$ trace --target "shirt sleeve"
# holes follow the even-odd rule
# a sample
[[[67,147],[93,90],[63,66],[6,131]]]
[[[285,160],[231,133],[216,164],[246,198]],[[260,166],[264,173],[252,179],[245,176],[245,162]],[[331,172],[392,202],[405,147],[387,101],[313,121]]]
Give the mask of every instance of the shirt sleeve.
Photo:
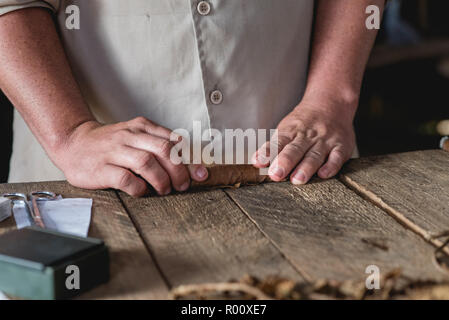
[[[61,0],[0,0],[0,16],[7,13],[17,10],[26,8],[37,7],[41,7],[50,9],[54,14],[59,8]]]

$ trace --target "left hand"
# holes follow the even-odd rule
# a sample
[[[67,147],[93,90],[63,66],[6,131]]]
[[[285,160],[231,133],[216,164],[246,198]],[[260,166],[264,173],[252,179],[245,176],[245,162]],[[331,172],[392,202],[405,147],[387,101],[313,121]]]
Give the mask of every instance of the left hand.
[[[269,155],[270,143],[275,143],[275,138],[263,145],[253,156],[253,163],[257,168],[268,167],[270,158],[272,162],[268,171],[270,178],[275,181],[283,181],[291,172],[290,179],[293,184],[306,184],[316,172],[320,178],[327,179],[336,175],[344,163],[349,160],[355,148],[355,135],[353,127],[353,122],[356,106],[329,100],[323,101],[304,99],[289,115],[282,120],[278,126],[277,142],[278,146],[278,155],[274,160]]]

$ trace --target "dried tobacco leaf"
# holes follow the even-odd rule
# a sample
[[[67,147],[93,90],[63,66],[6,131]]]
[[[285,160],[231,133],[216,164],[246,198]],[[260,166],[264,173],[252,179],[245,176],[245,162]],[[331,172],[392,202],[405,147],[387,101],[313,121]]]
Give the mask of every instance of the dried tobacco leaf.
[[[259,279],[251,275],[246,275],[237,282],[203,284],[184,286],[180,286],[172,291],[172,297],[177,299],[268,299],[289,300],[312,299],[343,299],[360,300],[365,299],[372,300],[401,299],[449,299],[449,283],[439,283],[428,281],[412,281],[401,276],[401,269],[394,269],[384,275],[381,279],[381,289],[375,290],[366,289],[365,281],[340,281],[321,279],[311,283],[299,283],[289,279],[275,276],[269,276],[263,279]]]
[[[271,180],[267,175],[260,175],[259,169],[251,165],[214,165],[207,167],[209,174],[208,179],[202,182],[192,181],[191,188],[203,188],[205,187],[209,188],[218,187],[223,188],[225,187],[238,188],[243,185],[250,185],[263,183]]]

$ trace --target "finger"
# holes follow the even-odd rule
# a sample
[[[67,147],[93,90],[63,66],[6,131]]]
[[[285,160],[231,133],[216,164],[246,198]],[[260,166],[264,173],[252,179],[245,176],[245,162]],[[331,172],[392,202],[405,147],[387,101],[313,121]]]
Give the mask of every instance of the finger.
[[[146,151],[132,148],[130,147],[124,147],[118,152],[114,153],[114,158],[109,161],[112,164],[129,169],[142,177],[150,184],[151,184],[158,194],[163,195],[168,195],[171,191],[170,179],[167,173],[154,156],[154,155]]]
[[[292,174],[290,178],[291,182],[296,185],[303,184],[307,183],[323,164],[326,158],[329,153],[329,149],[325,145],[321,143],[317,143],[311,148],[307,151],[300,163],[296,168]]]
[[[276,157],[284,148],[291,140],[291,139],[281,134],[276,133],[273,137],[260,148],[256,152],[252,157],[252,162],[254,166],[260,168],[264,168],[269,166],[271,161],[276,158]]]
[[[130,126],[134,128],[136,127],[140,129],[142,131],[152,135],[157,136],[164,139],[170,140],[170,137],[172,133],[172,131],[167,128],[164,127],[156,124],[150,120],[144,117],[137,117],[129,122]]]
[[[270,152],[269,154],[270,147],[270,143],[269,141],[265,143],[264,143],[260,149],[255,152],[252,156],[251,161],[254,166],[258,168],[264,168],[268,166],[269,166],[270,160]]]
[[[297,136],[294,140],[287,144],[282,150],[270,166],[269,173],[270,178],[275,181],[280,181],[284,179],[297,165],[303,157],[306,152],[310,147],[312,143],[309,139],[306,139],[302,136]]]
[[[349,159],[349,153],[345,152],[342,147],[335,147],[330,153],[326,162],[320,169],[318,172],[319,177],[325,179],[331,178],[331,177],[335,176],[342,167],[345,162]]]
[[[190,185],[190,175],[185,165],[181,163],[176,165],[171,159],[171,153],[174,146],[170,141],[162,138],[147,134],[141,133],[143,134],[135,134],[128,145],[132,147],[152,153],[160,164],[168,174],[174,188],[179,191],[184,191],[188,189]]]
[[[187,166],[188,169],[191,177],[194,180],[200,182],[206,180],[208,177],[208,170],[202,165],[198,165],[192,164]]]
[[[112,165],[106,165],[103,169],[103,175],[106,184],[105,187],[114,189],[121,190],[134,197],[139,197],[145,195],[148,191],[146,183],[141,179],[137,177],[132,173],[130,171],[123,168]]]

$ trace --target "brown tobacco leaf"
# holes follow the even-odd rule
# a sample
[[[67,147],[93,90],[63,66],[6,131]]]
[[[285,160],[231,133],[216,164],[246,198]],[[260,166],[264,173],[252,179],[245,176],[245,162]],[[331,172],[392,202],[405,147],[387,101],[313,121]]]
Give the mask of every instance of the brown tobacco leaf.
[[[417,300],[449,300],[449,284],[437,284],[434,283],[406,289],[404,296],[404,298],[408,299]]]
[[[191,187],[196,188],[205,187],[209,188],[218,187],[222,188],[226,187],[237,188],[243,185],[250,185],[259,184],[265,182],[272,181],[267,175],[260,175],[259,169],[251,165],[214,165],[207,168],[209,172],[208,180],[201,182],[192,181]]]
[[[214,283],[183,286],[174,289],[171,296],[175,299],[269,299],[290,300],[313,299],[343,299],[360,300],[414,299],[449,299],[449,283],[438,283],[426,281],[411,281],[401,277],[400,269],[395,269],[381,277],[381,290],[370,290],[366,288],[365,281],[350,281],[318,280],[312,283],[298,283],[292,280],[274,276],[270,276],[261,280],[254,276],[246,275],[239,281],[234,281],[222,283]]]

